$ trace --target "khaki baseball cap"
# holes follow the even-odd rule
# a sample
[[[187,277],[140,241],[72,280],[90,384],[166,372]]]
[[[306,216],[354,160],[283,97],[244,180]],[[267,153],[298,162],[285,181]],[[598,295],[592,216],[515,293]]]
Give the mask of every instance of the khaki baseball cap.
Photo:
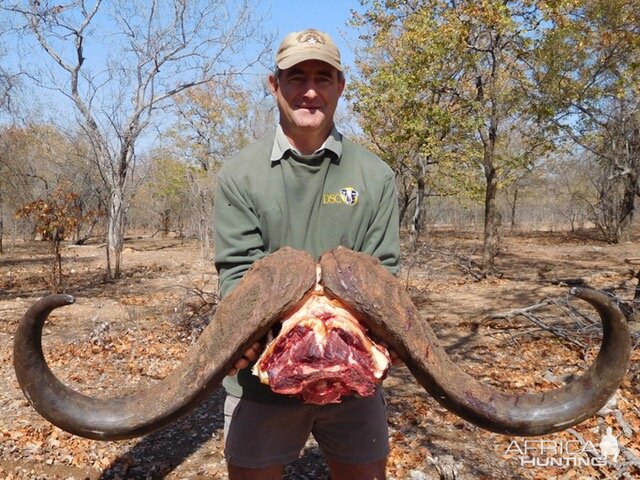
[[[315,29],[307,29],[301,31],[289,33],[284,38],[278,49],[276,57],[276,64],[278,68],[282,70],[290,68],[297,64],[307,60],[319,60],[328,63],[339,71],[343,71],[341,63],[340,52],[328,34]]]

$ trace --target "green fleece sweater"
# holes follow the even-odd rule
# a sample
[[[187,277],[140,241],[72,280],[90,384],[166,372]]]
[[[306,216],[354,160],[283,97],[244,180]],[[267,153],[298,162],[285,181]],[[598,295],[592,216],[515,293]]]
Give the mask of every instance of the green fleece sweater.
[[[228,294],[254,262],[286,245],[307,251],[317,260],[325,252],[340,245],[375,256],[392,274],[397,272],[399,261],[398,209],[394,175],[390,167],[372,153],[343,137],[334,129],[321,150],[310,156],[301,156],[291,149],[279,126],[277,132],[244,149],[222,167],[219,173],[215,204],[215,261],[219,276],[219,290],[222,298]],[[272,403],[288,403],[298,401],[274,393],[251,374],[250,367],[226,379],[224,385],[229,393],[253,400]]]

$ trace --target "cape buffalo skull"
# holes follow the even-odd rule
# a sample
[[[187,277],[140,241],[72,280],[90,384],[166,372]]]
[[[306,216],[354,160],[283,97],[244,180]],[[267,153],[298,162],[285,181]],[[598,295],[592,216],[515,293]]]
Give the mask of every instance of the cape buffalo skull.
[[[139,436],[165,425],[193,408],[217,386],[248,346],[264,337],[275,322],[294,308],[316,284],[316,262],[306,253],[288,248],[284,248],[255,263],[232,293],[220,303],[215,315],[184,362],[162,381],[137,394],[113,399],[99,399],[83,395],[60,382],[47,366],[42,350],[41,337],[43,324],[53,309],[73,303],[73,296],[55,295],[42,298],[29,309],[21,320],[14,342],[14,366],[20,387],[34,408],[50,422],[71,433],[93,439],[112,440]],[[329,296],[337,297],[365,322],[372,333],[395,350],[421,385],[447,409],[480,427],[499,433],[517,435],[539,435],[565,429],[586,419],[598,411],[616,390],[627,369],[631,343],[627,324],[621,312],[604,294],[590,289],[573,289],[571,293],[595,306],[603,322],[603,342],[597,358],[584,374],[559,389],[538,393],[517,395],[499,391],[476,380],[457,367],[440,346],[431,328],[424,322],[401,284],[372,257],[339,247],[320,258],[321,283]]]

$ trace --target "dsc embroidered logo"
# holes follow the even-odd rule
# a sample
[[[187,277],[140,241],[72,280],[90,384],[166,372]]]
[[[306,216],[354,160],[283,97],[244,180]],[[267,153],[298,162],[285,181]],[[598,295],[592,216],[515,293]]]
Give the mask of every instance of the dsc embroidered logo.
[[[348,205],[352,206],[357,204],[359,199],[359,192],[352,187],[343,187],[339,193],[324,193],[322,196],[322,204],[324,205],[337,204]]]

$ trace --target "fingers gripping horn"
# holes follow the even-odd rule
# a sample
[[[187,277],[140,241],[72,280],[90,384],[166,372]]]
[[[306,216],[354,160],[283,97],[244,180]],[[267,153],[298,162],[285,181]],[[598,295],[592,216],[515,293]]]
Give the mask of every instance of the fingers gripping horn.
[[[462,371],[438,344],[437,338],[428,324],[424,322],[399,281],[382,267],[374,258],[339,247],[321,258],[322,277],[321,281],[328,294],[337,297],[361,317],[373,333],[395,350],[421,385],[447,409],[474,424],[497,433],[516,435],[540,435],[562,430],[581,422],[596,413],[617,389],[626,372],[630,355],[631,341],[627,323],[622,313],[603,293],[588,289],[573,289],[572,293],[595,307],[603,322],[603,342],[597,358],[584,374],[559,389],[538,393],[519,395],[503,392],[482,383]]]
[[[34,408],[50,422],[71,433],[92,439],[113,440],[139,436],[159,428],[193,408],[216,387],[247,348],[265,335],[273,324],[287,311],[296,305],[315,284],[316,264],[310,255],[286,247],[254,264],[234,291],[220,303],[212,320],[200,337],[185,361],[166,378],[147,389],[127,397],[108,399],[90,397],[73,390],[56,378],[48,367],[43,353],[41,339],[43,324],[54,309],[73,303],[73,297],[66,295],[54,295],[42,298],[29,309],[21,320],[14,341],[14,367],[20,387]]]

